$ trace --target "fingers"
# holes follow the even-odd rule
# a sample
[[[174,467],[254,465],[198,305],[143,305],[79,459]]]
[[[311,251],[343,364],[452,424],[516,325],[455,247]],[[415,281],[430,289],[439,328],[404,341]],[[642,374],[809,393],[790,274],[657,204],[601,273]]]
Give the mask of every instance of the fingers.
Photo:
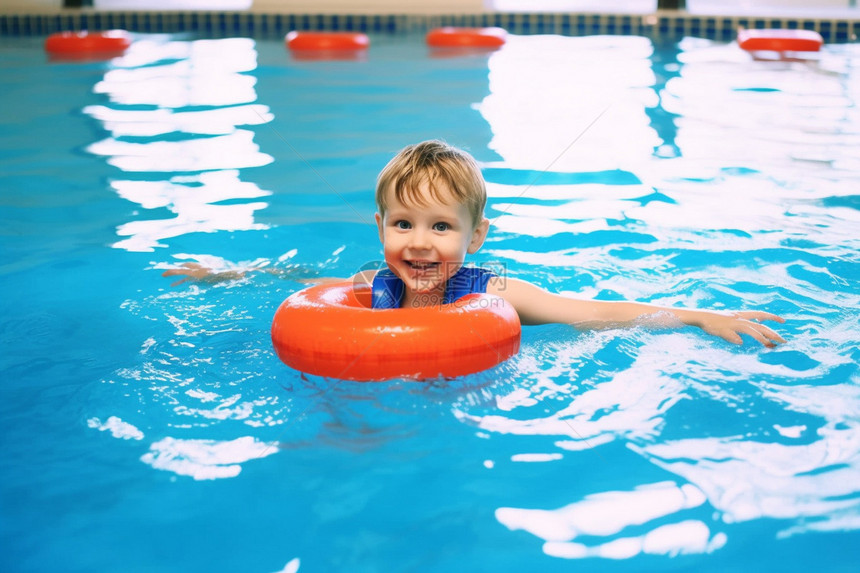
[[[740,311],[733,314],[737,317],[748,320],[755,320],[759,321],[764,320],[769,320],[784,324],[785,319],[777,315],[768,312],[760,311]]]
[[[765,347],[774,348],[777,344],[787,342],[782,337],[770,328],[756,321],[759,320],[775,320],[779,322],[785,322],[782,318],[767,312],[755,311],[743,311],[726,315],[721,319],[702,328],[710,334],[718,336],[730,343],[737,345],[743,345],[742,335],[750,336]]]
[[[745,325],[742,332],[750,336],[756,340],[763,345],[767,347],[771,348],[775,346],[774,342],[772,341],[756,328],[753,324]]]
[[[736,331],[739,333],[747,334],[763,345],[769,348],[775,347],[777,343],[785,343],[786,341],[778,334],[766,326],[752,322],[747,321]]]
[[[768,340],[772,342],[784,343],[787,341],[777,333],[769,328],[765,326],[761,325],[756,325],[758,331],[764,335]]]
[[[743,343],[742,339],[739,334],[731,330],[727,331],[722,333],[718,333],[718,337],[719,336],[730,343],[738,345],[742,345]]]

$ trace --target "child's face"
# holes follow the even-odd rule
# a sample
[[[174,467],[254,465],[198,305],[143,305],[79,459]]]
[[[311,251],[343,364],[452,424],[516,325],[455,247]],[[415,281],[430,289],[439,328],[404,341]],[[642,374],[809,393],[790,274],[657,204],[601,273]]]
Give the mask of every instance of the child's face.
[[[455,202],[445,187],[439,189],[441,197],[451,199],[443,202],[434,199],[427,190],[426,182],[419,188],[428,205],[403,204],[396,199],[391,189],[386,191],[388,208],[384,217],[377,213],[376,217],[387,266],[401,279],[408,290],[417,294],[444,294],[446,281],[457,272],[463,264],[466,253],[475,253],[482,245],[490,223],[485,218],[475,227],[467,206]]]

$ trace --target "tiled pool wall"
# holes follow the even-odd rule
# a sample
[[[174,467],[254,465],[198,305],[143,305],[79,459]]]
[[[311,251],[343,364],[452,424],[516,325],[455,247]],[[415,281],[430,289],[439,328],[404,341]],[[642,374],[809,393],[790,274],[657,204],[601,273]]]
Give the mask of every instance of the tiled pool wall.
[[[196,33],[210,37],[245,36],[262,38],[281,37],[291,30],[317,30],[358,31],[376,33],[396,33],[426,30],[438,26],[499,26],[514,34],[594,35],[599,34],[640,35],[658,38],[699,37],[722,41],[734,40],[738,28],[792,28],[818,31],[827,43],[840,43],[856,41],[860,28],[860,19],[804,18],[786,17],[710,16],[671,11],[651,14],[548,13],[488,13],[463,15],[350,15],[264,14],[245,12],[182,12],[82,11],[53,14],[0,14],[0,36],[38,36],[66,30],[104,30],[117,28],[146,33]]]

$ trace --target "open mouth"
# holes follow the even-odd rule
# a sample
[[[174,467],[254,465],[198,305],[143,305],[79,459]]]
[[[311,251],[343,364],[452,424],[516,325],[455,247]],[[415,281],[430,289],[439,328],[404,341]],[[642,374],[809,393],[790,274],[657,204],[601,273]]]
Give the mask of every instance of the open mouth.
[[[440,263],[436,262],[422,261],[407,261],[406,262],[409,266],[413,270],[425,272],[429,271],[433,271],[439,267]]]

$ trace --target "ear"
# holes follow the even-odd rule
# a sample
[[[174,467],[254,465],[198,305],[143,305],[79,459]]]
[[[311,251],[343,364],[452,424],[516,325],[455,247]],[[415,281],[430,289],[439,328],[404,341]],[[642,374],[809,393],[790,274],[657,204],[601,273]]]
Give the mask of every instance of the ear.
[[[476,253],[481,247],[487,236],[490,222],[487,218],[483,218],[474,230],[467,251],[470,255]]]
[[[383,217],[378,212],[375,214],[375,218],[378,228],[380,242],[384,243]]]

